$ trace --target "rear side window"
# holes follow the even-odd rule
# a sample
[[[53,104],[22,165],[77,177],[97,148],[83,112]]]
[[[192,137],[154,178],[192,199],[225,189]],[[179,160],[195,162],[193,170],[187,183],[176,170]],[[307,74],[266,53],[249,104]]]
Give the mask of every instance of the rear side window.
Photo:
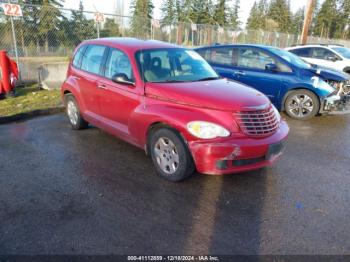
[[[210,50],[208,49],[200,49],[195,51],[202,56],[205,60],[209,61],[210,59]]]
[[[232,65],[232,47],[222,47],[220,48],[213,48],[211,51],[210,58],[209,60],[214,63],[224,65]]]
[[[81,46],[78,50],[75,55],[72,63],[74,67],[79,69],[81,65],[82,56],[83,56],[86,46]]]
[[[89,45],[86,50],[83,56],[81,67],[82,70],[92,73],[97,74],[101,73],[100,72],[101,65],[103,61],[103,58],[106,47],[97,45]]]
[[[337,55],[331,51],[325,48],[314,48],[312,53],[312,57],[316,59],[319,59],[326,60],[330,57],[337,57]]]
[[[133,79],[132,67],[129,59],[125,53],[116,49],[111,49],[106,65],[105,73],[105,77],[112,79],[115,75],[120,74],[124,74],[128,77],[129,81]]]
[[[302,48],[298,49],[290,50],[290,52],[302,57],[311,57],[311,48]]]

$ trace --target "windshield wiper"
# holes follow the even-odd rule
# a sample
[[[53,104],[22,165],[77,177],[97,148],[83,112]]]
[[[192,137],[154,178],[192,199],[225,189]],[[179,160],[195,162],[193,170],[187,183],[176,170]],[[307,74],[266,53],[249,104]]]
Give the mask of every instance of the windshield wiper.
[[[207,81],[220,79],[220,77],[207,77],[205,78],[203,78],[195,81]]]

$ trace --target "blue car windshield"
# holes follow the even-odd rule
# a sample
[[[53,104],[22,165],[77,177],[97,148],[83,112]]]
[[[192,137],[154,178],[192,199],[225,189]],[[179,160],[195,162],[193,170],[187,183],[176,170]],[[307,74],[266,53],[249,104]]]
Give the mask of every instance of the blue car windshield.
[[[282,58],[288,62],[304,69],[309,69],[312,67],[311,65],[307,63],[296,55],[284,50],[277,48],[269,47],[271,48],[268,48],[269,51]]]
[[[170,48],[168,49],[153,49],[143,50],[136,53],[136,58],[141,74],[146,82],[162,83],[177,82],[186,82],[203,81],[214,80],[220,78],[212,68],[199,54],[192,50],[177,48]]]
[[[340,54],[344,57],[348,59],[350,59],[350,49],[343,47],[333,47],[332,49],[339,53]]]

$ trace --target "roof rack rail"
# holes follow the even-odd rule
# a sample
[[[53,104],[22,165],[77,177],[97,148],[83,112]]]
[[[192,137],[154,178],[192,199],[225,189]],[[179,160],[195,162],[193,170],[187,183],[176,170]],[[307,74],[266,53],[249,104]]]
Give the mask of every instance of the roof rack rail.
[[[328,46],[332,45],[335,46],[339,46],[344,47],[344,45],[336,43],[309,43],[305,44],[293,44],[292,47],[301,46],[315,45]]]

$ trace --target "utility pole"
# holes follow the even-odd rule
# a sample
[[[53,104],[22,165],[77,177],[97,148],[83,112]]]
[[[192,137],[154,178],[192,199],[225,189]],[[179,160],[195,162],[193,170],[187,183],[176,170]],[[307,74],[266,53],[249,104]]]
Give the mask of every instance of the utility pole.
[[[308,35],[310,26],[312,21],[312,18],[316,2],[316,0],[308,0],[308,1],[305,18],[304,21],[302,33],[301,40],[301,44],[306,44],[307,42]]]

